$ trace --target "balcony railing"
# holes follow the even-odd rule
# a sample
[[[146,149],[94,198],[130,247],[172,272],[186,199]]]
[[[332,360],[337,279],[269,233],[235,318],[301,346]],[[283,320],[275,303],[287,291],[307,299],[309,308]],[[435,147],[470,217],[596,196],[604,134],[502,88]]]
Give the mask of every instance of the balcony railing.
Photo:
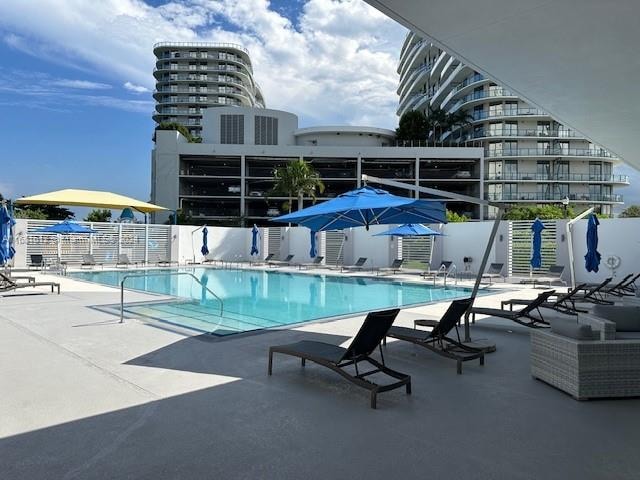
[[[203,48],[209,49],[220,48],[232,48],[243,52],[249,54],[248,50],[242,46],[238,44],[230,43],[221,43],[199,42],[159,42],[153,45],[154,50],[157,48],[167,48],[171,47],[182,48],[186,47]]]
[[[507,107],[502,109],[493,111],[487,110],[475,111],[471,113],[471,115],[474,121],[503,117],[518,116],[548,116],[547,112],[534,108],[511,108]]]
[[[530,129],[506,129],[484,130],[485,129],[470,132],[463,136],[462,141],[469,139],[485,138],[492,137],[517,137],[558,138],[585,138],[577,132],[569,129],[546,130]]]
[[[575,149],[567,148],[552,147],[550,148],[546,148],[498,149],[494,150],[490,149],[485,149],[485,157],[509,157],[540,156],[555,156],[553,157],[564,156],[593,157],[618,158],[604,150]]]
[[[453,105],[452,110],[457,108],[461,105],[470,101],[488,98],[503,97],[515,96],[514,94],[506,89],[502,88],[498,88],[482,91],[476,92],[466,95],[461,98]]]
[[[487,193],[487,200],[494,201],[518,201],[541,202],[561,202],[568,197],[570,201],[587,202],[596,202],[619,203],[623,203],[623,196],[616,194],[590,194],[586,193],[570,194],[526,192],[524,193]]]
[[[193,80],[194,82],[212,84],[216,83],[221,84],[230,83],[244,86],[246,88],[250,87],[237,78],[220,80],[217,78],[209,78],[205,80]],[[154,93],[193,93],[195,92],[190,92],[188,88],[184,88],[172,89],[168,86],[160,86],[154,90]],[[167,81],[171,80],[164,80]]]
[[[179,65],[177,66],[165,66],[155,67],[153,71],[154,73],[164,71],[172,72],[175,71],[187,71],[192,73],[196,75],[203,72],[238,72],[247,75],[251,73],[250,71],[234,65],[228,65],[208,66],[204,68],[200,68],[194,69],[186,65]]]
[[[558,174],[552,175],[548,174],[526,173],[519,173],[515,174],[490,174],[485,176],[485,179],[491,181],[502,181],[506,182],[515,181],[559,182],[566,182],[570,181],[581,182],[623,183],[629,183],[629,177],[626,175],[602,175],[580,174]]]
[[[486,78],[481,74],[477,73],[472,76],[468,78],[454,88],[453,91],[457,92],[463,89],[469,85],[475,83],[486,80]]]

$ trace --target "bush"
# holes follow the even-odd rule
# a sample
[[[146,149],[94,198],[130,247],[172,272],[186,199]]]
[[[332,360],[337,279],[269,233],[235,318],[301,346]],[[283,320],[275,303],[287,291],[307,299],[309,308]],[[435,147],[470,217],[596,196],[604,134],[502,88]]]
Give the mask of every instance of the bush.
[[[106,209],[94,209],[89,213],[85,219],[85,221],[92,222],[109,222],[112,215],[110,210]]]
[[[624,211],[620,213],[619,217],[626,218],[631,218],[640,217],[640,205],[633,205],[628,207],[624,210]]]
[[[447,223],[457,223],[466,222],[470,219],[467,216],[459,214],[453,211],[447,209],[446,212]]]

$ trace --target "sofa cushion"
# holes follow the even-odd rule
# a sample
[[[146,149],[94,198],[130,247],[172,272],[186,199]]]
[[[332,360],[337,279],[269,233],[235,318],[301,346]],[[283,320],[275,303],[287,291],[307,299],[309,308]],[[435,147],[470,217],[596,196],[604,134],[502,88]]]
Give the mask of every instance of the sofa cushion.
[[[616,323],[616,331],[623,332],[640,332],[640,306],[599,305],[593,307],[592,313],[597,316]]]
[[[575,320],[560,318],[554,318],[550,320],[551,332],[559,335],[578,340],[594,340],[595,338],[591,325],[579,324]]]

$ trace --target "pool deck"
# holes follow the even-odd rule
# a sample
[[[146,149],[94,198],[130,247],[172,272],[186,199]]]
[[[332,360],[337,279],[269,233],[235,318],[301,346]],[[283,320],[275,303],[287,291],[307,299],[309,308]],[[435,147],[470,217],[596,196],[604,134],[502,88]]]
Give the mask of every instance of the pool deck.
[[[412,375],[413,394],[407,397],[402,389],[378,395],[378,410],[369,409],[368,394],[328,370],[310,363],[304,368],[293,358],[276,356],[273,377],[266,376],[268,346],[309,338],[345,345],[359,327],[363,316],[221,339],[177,329],[167,329],[147,320],[128,319],[121,325],[117,317],[92,307],[119,302],[119,290],[69,279],[39,275],[62,282],[62,294],[33,294],[30,289],[13,296],[0,296],[0,470],[2,479],[182,478],[251,479],[339,479],[428,478],[511,479],[637,479],[640,471],[640,399],[579,401],[529,376],[529,331],[503,319],[482,319],[472,327],[472,338],[484,338],[497,343],[497,351],[487,356],[484,367],[468,361],[461,376],[455,374],[455,362],[414,346],[390,341],[385,356],[389,367]],[[535,296],[539,291],[498,283],[497,294],[478,298],[477,305],[499,307],[500,299]],[[438,318],[448,304],[442,303],[403,310],[395,323],[409,326],[416,316]],[[148,299],[144,293],[128,292],[127,302]]]

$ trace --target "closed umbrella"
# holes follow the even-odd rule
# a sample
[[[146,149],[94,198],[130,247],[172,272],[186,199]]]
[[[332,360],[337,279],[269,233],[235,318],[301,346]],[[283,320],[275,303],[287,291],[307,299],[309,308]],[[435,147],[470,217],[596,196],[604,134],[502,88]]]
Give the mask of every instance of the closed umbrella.
[[[311,258],[315,258],[317,254],[316,243],[316,232],[312,230],[310,232],[310,256]]]
[[[13,258],[15,251],[12,242],[12,227],[16,224],[5,204],[0,206],[0,207],[0,264],[4,264]]]
[[[598,272],[601,258],[601,254],[597,251],[598,243],[598,229],[599,221],[595,214],[592,213],[589,217],[586,236],[587,246],[587,253],[585,256],[585,267],[588,272]]]
[[[541,250],[542,240],[542,231],[546,228],[543,223],[543,222],[537,219],[532,223],[531,229],[533,233],[532,246],[532,255],[530,263],[532,268],[537,269],[541,268],[542,264]]]
[[[259,253],[258,242],[259,234],[259,230],[255,223],[252,229],[252,242],[250,254],[251,256],[260,254]]]
[[[205,256],[209,254],[208,243],[208,230],[205,226],[202,231],[202,241],[203,243],[201,249],[201,253],[204,257]]]
[[[339,230],[355,227],[364,226],[368,229],[370,225],[383,224],[416,223],[446,223],[446,210],[443,202],[409,198],[393,195],[384,190],[366,186],[361,188],[344,193],[333,199],[289,214],[272,219],[272,221],[284,223],[293,223],[308,227],[314,231]]]

